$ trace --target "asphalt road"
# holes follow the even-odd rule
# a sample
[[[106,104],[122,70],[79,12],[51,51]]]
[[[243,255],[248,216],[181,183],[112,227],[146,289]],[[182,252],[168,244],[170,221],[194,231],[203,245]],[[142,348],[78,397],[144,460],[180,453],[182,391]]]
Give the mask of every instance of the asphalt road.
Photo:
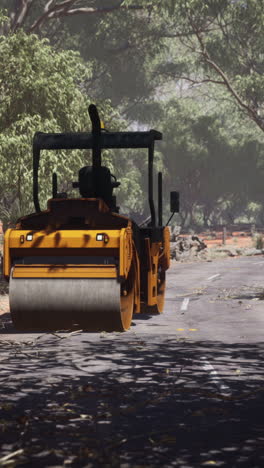
[[[180,264],[173,262],[168,274],[165,313],[160,316],[136,316],[130,331],[125,333],[97,333],[20,334],[13,331],[8,314],[3,316],[4,322],[0,331],[0,391],[1,395],[0,416],[1,466],[143,467],[191,467],[212,465],[230,467],[264,467],[263,355],[264,351],[263,333],[264,327],[264,257],[259,257],[233,258],[202,263]]]

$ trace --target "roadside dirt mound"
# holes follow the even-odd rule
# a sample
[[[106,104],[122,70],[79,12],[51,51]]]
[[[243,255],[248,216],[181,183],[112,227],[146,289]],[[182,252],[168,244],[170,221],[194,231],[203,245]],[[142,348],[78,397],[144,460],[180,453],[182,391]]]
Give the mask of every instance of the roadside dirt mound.
[[[216,231],[208,233],[201,233],[197,235],[180,234],[179,231],[174,231],[171,236],[171,258],[180,261],[197,261],[201,260],[210,261],[217,258],[228,257],[260,255],[264,253],[264,242],[262,233],[255,233],[251,235],[247,232],[241,231],[227,232],[224,237],[223,231]]]
[[[207,246],[197,235],[192,235],[187,237],[182,236],[178,236],[174,242],[172,240],[170,247],[171,255],[171,259],[182,260],[186,258],[190,258],[197,257],[198,253],[207,248]]]

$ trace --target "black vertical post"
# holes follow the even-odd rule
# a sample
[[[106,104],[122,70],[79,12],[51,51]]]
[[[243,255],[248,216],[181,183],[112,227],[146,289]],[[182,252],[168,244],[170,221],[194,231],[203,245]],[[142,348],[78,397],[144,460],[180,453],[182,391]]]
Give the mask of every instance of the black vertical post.
[[[152,142],[148,150],[148,185],[149,199],[149,203],[151,218],[151,225],[154,226],[156,225],[156,219],[154,203],[153,198],[153,169],[154,149],[154,142]]]
[[[57,187],[57,173],[54,172],[52,175],[52,194],[53,198],[57,198],[57,192],[58,194]]]
[[[38,174],[40,155],[40,150],[35,141],[33,139],[33,199],[36,212],[41,212],[40,207],[38,195]],[[37,138],[35,135],[34,139]]]
[[[158,174],[158,225],[161,226],[163,225],[162,212],[163,212],[162,199],[162,174],[160,171]]]
[[[92,125],[93,144],[92,153],[92,163],[93,167],[100,167],[101,165],[101,151],[100,142],[101,128],[101,124],[98,112],[96,106],[93,104],[91,104],[88,110]]]
[[[226,239],[227,231],[226,226],[223,226],[223,235],[222,244],[225,245],[226,245]]]

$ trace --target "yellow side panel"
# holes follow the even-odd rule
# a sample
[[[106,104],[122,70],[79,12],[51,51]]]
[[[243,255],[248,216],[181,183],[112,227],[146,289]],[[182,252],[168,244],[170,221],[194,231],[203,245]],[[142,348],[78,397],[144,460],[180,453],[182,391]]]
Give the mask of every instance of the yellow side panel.
[[[18,230],[13,229],[9,236],[9,248],[19,248],[23,249],[32,248],[105,248],[107,247],[112,248],[118,248],[119,246],[120,230],[59,230],[52,232],[40,231]],[[107,234],[109,240],[106,242],[96,240],[96,234]],[[33,236],[33,240],[25,240],[28,234]]]
[[[157,278],[158,270],[159,252],[161,247],[161,243],[157,242],[158,243],[152,243],[150,248],[151,256],[151,262],[150,269],[148,272],[148,305],[152,306],[157,304]]]
[[[121,229],[120,234],[120,247],[119,257],[120,261],[119,268],[119,272],[120,276],[125,277],[127,277],[129,271],[131,266],[133,252],[132,231],[130,227],[126,228]]]
[[[163,238],[164,252],[164,256],[162,264],[163,267],[166,271],[170,266],[170,232],[169,227],[165,227],[163,233]]]
[[[61,265],[48,265],[42,266],[36,265],[15,265],[13,272],[13,278],[116,278],[117,274],[116,267],[113,265],[106,266],[104,265],[91,266],[85,265],[77,265],[73,266],[67,265],[59,266]]]
[[[136,313],[140,313],[140,263],[136,248],[134,242],[133,243],[133,258],[135,273],[135,307],[134,312]]]
[[[13,230],[14,229],[7,229],[4,235],[4,239],[3,256],[3,274],[5,277],[9,276],[9,274],[11,266],[11,261],[9,247],[9,242],[10,236]]]

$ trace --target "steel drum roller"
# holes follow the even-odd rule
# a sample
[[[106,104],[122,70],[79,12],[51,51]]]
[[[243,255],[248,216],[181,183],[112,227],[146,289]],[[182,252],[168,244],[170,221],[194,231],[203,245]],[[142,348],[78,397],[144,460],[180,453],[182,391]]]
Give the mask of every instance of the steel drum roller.
[[[92,331],[102,330],[102,323],[105,330],[126,330],[126,318],[131,317],[133,310],[133,299],[131,294],[122,297],[120,285],[116,279],[50,278],[14,278],[10,277],[10,310],[16,329],[55,329],[70,328],[75,326]]]

